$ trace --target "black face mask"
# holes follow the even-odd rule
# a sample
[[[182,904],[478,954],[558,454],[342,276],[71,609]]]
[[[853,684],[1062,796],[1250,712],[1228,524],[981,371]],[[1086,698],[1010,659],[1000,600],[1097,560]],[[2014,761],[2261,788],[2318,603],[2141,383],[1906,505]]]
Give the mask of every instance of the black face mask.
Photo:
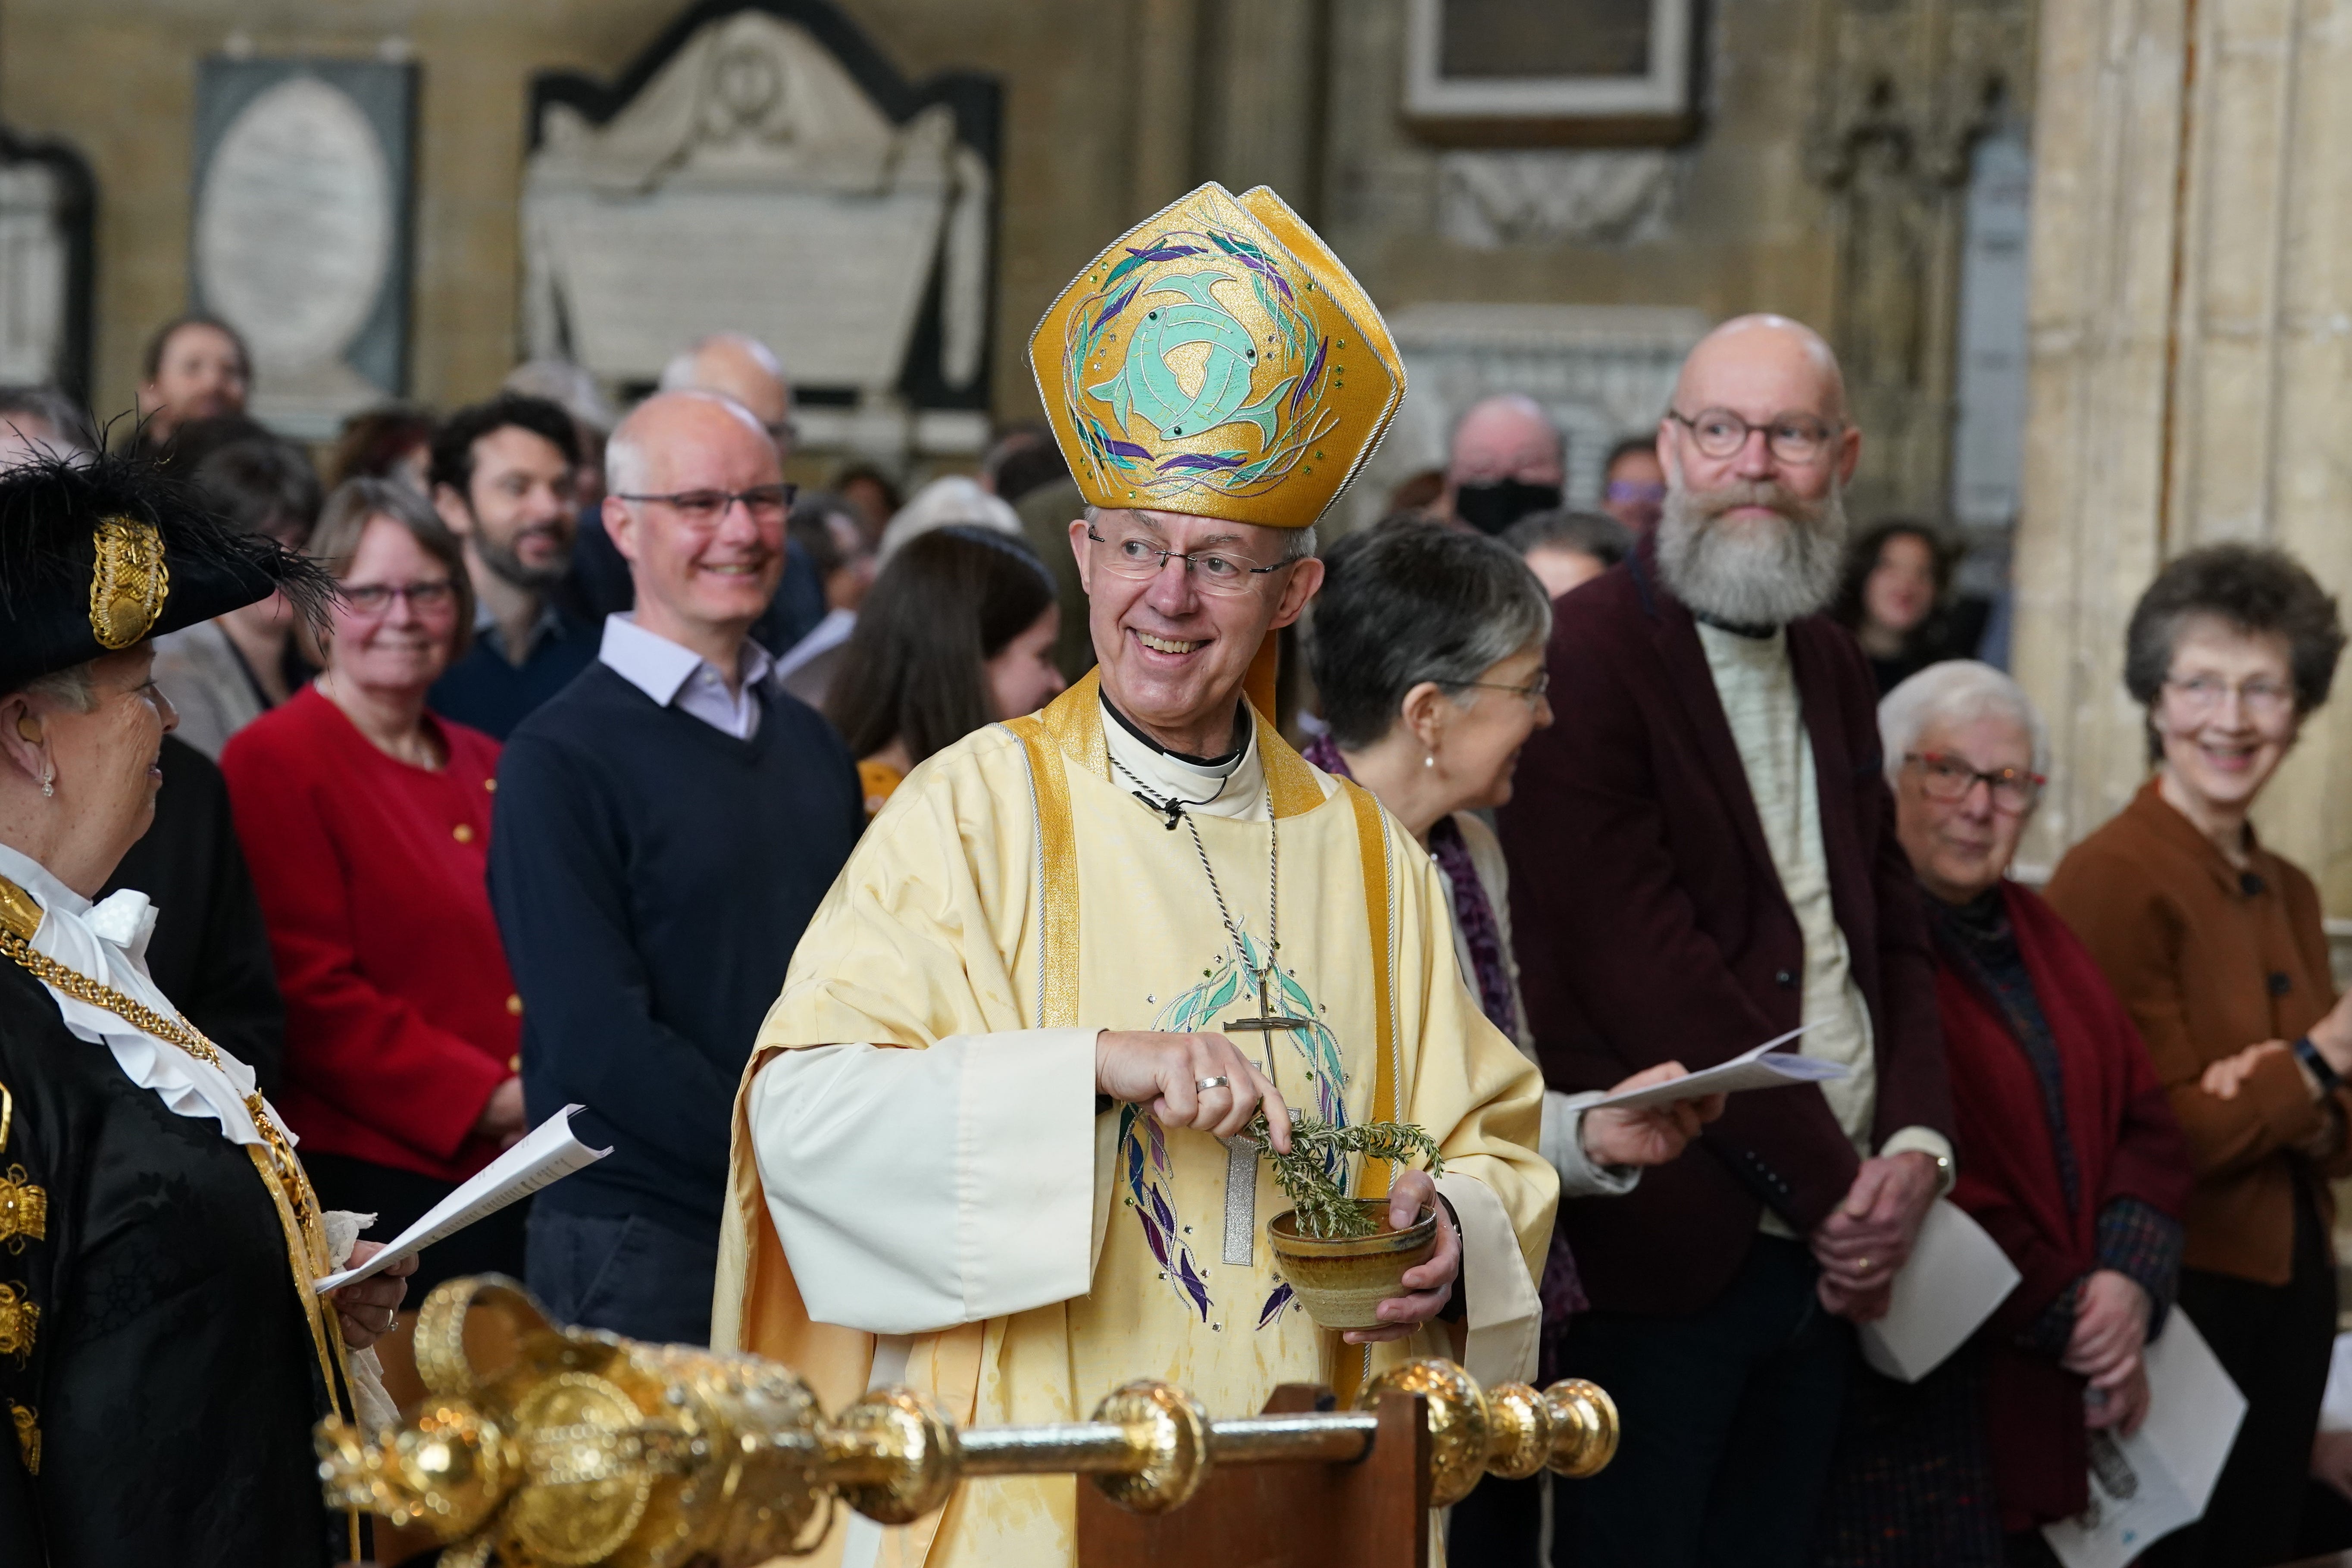
[[[1559,507],[1562,500],[1562,487],[1507,479],[1491,483],[1459,486],[1455,491],[1454,509],[1459,519],[1483,533],[1495,536],[1523,517]]]

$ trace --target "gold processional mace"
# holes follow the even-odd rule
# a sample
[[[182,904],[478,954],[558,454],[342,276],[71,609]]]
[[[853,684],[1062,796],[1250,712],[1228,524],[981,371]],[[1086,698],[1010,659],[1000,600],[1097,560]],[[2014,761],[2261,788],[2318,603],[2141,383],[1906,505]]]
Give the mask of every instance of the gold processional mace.
[[[693,1560],[730,1568],[814,1551],[831,1527],[833,1498],[881,1523],[906,1524],[942,1506],[963,1477],[1084,1473],[1114,1502],[1139,1514],[1165,1511],[1189,1500],[1213,1466],[1286,1461],[1354,1462],[1370,1453],[1379,1417],[1362,1412],[1386,1391],[1420,1394],[1428,1412],[1432,1506],[1459,1501],[1486,1475],[1589,1477],[1609,1463],[1618,1445],[1618,1413],[1606,1393],[1588,1382],[1565,1380],[1542,1392],[1516,1382],[1483,1391],[1459,1366],[1434,1358],[1413,1361],[1375,1378],[1352,1412],[1261,1415],[1213,1422],[1192,1395],[1166,1382],[1133,1382],[1108,1396],[1088,1422],[959,1430],[908,1388],[875,1389],[827,1419],[805,1383],[787,1367],[747,1354],[635,1342],[603,1332],[555,1327],[520,1284],[493,1274],[446,1282],[425,1299],[414,1342],[428,1396],[397,1425],[369,1435],[333,1418],[319,1425],[320,1472],[331,1507],[369,1510],[397,1525],[424,1524],[444,1543],[443,1568],[478,1568],[489,1563],[666,1568]],[[469,1327],[479,1349],[487,1328],[505,1352],[484,1372],[467,1347]]]

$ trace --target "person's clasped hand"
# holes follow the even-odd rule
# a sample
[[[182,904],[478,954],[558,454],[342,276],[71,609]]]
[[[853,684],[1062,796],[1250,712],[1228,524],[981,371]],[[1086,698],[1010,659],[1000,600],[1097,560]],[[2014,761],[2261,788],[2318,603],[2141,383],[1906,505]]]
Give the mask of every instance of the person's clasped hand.
[[[2136,1430],[2147,1411],[2147,1396],[2143,1356],[2150,1303],[2144,1289],[2127,1276],[2112,1269],[2097,1269],[2085,1278],[2078,1296],[2073,1331],[2060,1363],[2066,1369],[2086,1378],[2096,1397],[2086,1400],[2086,1424],[2094,1427],[2116,1426],[2126,1436]]]
[[[345,1344],[355,1351],[367,1349],[395,1325],[397,1310],[404,1300],[408,1277],[415,1272],[419,1259],[414,1254],[388,1266],[381,1274],[331,1292]],[[383,1242],[360,1241],[354,1246],[346,1268],[359,1268],[383,1250]]]
[[[1382,1327],[1347,1331],[1341,1336],[1346,1342],[1359,1344],[1402,1340],[1442,1313],[1452,1298],[1460,1269],[1461,1240],[1450,1214],[1437,1203],[1434,1182],[1424,1170],[1406,1170],[1397,1175],[1390,1192],[1389,1223],[1392,1229],[1402,1230],[1416,1223],[1426,1209],[1437,1208],[1437,1242],[1430,1258],[1401,1275],[1407,1292],[1381,1301],[1375,1310]]]
[[[1887,1312],[1894,1277],[1906,1261],[1939,1186],[1937,1160],[1919,1151],[1864,1160],[1844,1200],[1812,1233],[1811,1249],[1822,1270],[1817,1291],[1825,1309],[1858,1323],[1874,1321]]]
[[[1600,1107],[1587,1110],[1580,1119],[1580,1136],[1586,1157],[1598,1165],[1655,1166],[1678,1159],[1704,1125],[1722,1116],[1727,1096],[1717,1093],[1659,1105],[1638,1107]],[[1690,1076],[1681,1063],[1669,1061],[1643,1070],[1611,1087],[1612,1095],[1646,1088]]]

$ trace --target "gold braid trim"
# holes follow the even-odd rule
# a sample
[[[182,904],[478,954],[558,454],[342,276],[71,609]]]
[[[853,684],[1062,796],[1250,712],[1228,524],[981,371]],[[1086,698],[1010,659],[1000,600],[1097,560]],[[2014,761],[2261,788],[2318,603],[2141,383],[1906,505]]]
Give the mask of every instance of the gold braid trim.
[[[21,1254],[30,1240],[45,1239],[47,1203],[46,1189],[31,1183],[28,1172],[20,1164],[11,1164],[0,1173],[0,1243],[13,1254]],[[5,1152],[13,1121],[13,1097],[5,1082],[0,1084],[0,1152]]]
[[[36,1476],[39,1474],[41,1456],[41,1436],[37,1411],[11,1400],[9,1404],[10,1415],[16,1437],[22,1464],[28,1473]]]
[[[267,1102],[257,1091],[247,1096],[244,1102],[264,1143],[261,1148],[245,1144],[278,1210],[287,1242],[289,1270],[310,1329],[331,1403],[339,1417],[342,1411],[341,1389],[349,1386],[341,1341],[331,1313],[315,1289],[314,1279],[331,1271],[317,1197],[295,1152],[271,1117]],[[183,1018],[166,1018],[131,998],[34,950],[12,924],[0,924],[0,952],[57,990],[120,1016],[138,1028],[218,1068],[223,1061],[218,1047]],[[14,885],[0,879],[0,886],[16,892]]]

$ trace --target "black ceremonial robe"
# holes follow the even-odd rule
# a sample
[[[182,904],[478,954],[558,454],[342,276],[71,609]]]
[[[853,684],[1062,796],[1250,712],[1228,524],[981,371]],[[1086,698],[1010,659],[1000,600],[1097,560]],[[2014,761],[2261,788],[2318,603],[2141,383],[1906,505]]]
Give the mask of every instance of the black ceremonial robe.
[[[0,1356],[0,1564],[20,1568],[321,1568],[332,1540],[310,1445],[310,1425],[325,1413],[325,1393],[273,1202],[249,1155],[208,1118],[180,1117],[122,1074],[108,1047],[72,1036],[46,989],[19,965],[0,957],[0,1078],[15,1101],[0,1173],[47,1190],[47,1236],[0,1243],[0,1284],[37,1310],[28,1351]]]

